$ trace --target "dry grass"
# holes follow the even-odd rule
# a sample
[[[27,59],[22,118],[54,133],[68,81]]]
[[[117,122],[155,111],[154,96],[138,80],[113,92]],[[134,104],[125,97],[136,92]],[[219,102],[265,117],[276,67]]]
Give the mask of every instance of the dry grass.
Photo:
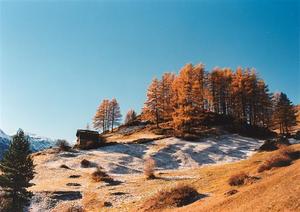
[[[155,172],[154,174],[156,164],[154,159],[153,158],[149,156],[150,157],[145,158],[144,167],[144,174],[147,180],[148,179],[155,179]]]
[[[265,162],[259,166],[257,170],[259,173],[264,171],[272,169],[274,167],[281,167],[290,165],[292,161],[290,155],[293,155],[294,152],[295,151],[288,147],[282,147],[275,153],[277,154],[272,155],[269,159],[265,160]]]
[[[228,183],[228,178],[239,170],[246,173],[257,173],[257,168],[261,161],[265,161],[277,154],[280,150],[273,152],[264,152],[255,154],[248,159],[235,163],[200,168],[199,173],[200,179],[192,185],[203,192],[211,194],[210,196],[194,203],[183,207],[165,211],[172,212],[195,212],[193,211],[210,212],[212,211],[217,212],[229,211],[233,212],[248,211],[299,211],[300,205],[300,160],[296,160],[289,166],[278,169],[273,169],[268,172],[263,172],[259,174],[260,180],[255,182],[254,184],[248,183],[251,177],[245,181],[245,185],[239,188],[237,194],[231,195],[231,189],[232,189]],[[300,150],[300,144],[289,146],[288,148],[294,149],[296,152]]]
[[[249,175],[248,175],[244,172],[240,172],[242,173],[236,174],[231,176],[228,181],[229,185],[234,186],[236,186],[243,185],[245,182],[249,177]]]
[[[99,194],[92,192],[87,192],[89,193],[84,193],[82,201],[82,204],[85,211],[94,212],[98,212],[102,208],[105,206],[105,202],[101,199]]]
[[[110,176],[100,167],[98,167],[97,170],[92,173],[92,177],[91,175],[93,181],[96,182],[104,182],[109,183],[114,182],[113,178],[110,177],[112,176]]]
[[[65,202],[61,204],[60,204],[53,209],[52,212],[85,212],[85,211],[82,207],[78,205],[74,205],[74,203],[71,203]]]
[[[176,185],[178,186],[169,189],[163,190],[162,190],[146,201],[140,209],[144,211],[150,211],[159,209],[170,208],[179,207],[190,204],[191,203],[198,199],[199,195],[197,191],[192,187],[185,185]]]
[[[200,212],[212,211],[216,212],[225,211],[237,212],[244,211],[295,211],[299,210],[300,204],[300,160],[294,162],[289,166],[260,173],[261,180],[252,185],[248,185],[248,180],[244,186],[238,187],[232,187],[228,184],[228,180],[232,175],[237,174],[237,170],[244,172],[250,175],[257,174],[257,168],[261,163],[277,153],[277,150],[272,152],[262,152],[255,154],[248,159],[233,163],[209,166],[205,166],[198,168],[171,170],[165,170],[155,174],[160,177],[155,180],[145,180],[144,175],[135,175],[128,177],[124,175],[117,178],[124,182],[116,187],[104,186],[90,182],[91,174],[82,169],[66,171],[62,169],[50,169],[44,166],[49,160],[54,158],[55,154],[40,155],[35,158],[36,169],[38,173],[38,181],[33,181],[37,185],[30,188],[32,191],[37,192],[48,190],[54,191],[64,189],[80,190],[82,192],[96,192],[99,197],[103,200],[110,201],[113,206],[98,209],[98,211],[119,211],[124,209],[124,211],[135,211],[157,191],[174,186],[174,182],[185,183],[191,185],[198,191],[209,194],[209,196],[184,207],[178,208],[173,208],[168,211],[174,212],[178,211],[187,212],[202,211]],[[64,185],[70,181],[69,174],[79,174],[83,176],[75,181],[83,185],[82,187],[73,189]],[[232,189],[237,189],[239,193],[229,196],[223,194]],[[128,195],[120,196],[112,196],[111,192],[120,192],[128,192]],[[297,150],[300,150],[300,144],[290,146]],[[82,158],[77,158],[76,163],[79,165]],[[54,178],[49,178],[49,176],[57,176]],[[93,161],[94,159],[85,158]]]

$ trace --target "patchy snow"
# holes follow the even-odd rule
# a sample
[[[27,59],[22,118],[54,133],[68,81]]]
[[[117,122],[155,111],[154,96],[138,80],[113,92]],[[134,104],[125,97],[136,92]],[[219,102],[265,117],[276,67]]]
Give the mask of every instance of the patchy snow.
[[[34,197],[29,208],[29,212],[51,211],[55,207],[66,202],[70,203],[72,200],[65,201],[64,198],[57,199],[53,197],[54,192],[67,192],[77,197],[77,192],[84,195],[85,192],[99,192],[105,196],[116,207],[126,200],[128,202],[137,201],[142,197],[138,195],[133,195],[130,184],[136,184],[136,180],[140,178],[143,171],[145,157],[152,156],[156,162],[156,170],[162,171],[163,170],[174,170],[190,168],[214,164],[224,163],[241,160],[246,158],[254,152],[264,141],[245,137],[234,134],[229,134],[216,137],[212,137],[200,140],[196,142],[192,142],[172,137],[140,144],[136,143],[121,143],[99,148],[95,150],[84,150],[72,152],[59,152],[49,149],[34,157],[34,161],[36,165],[36,175],[32,182],[36,185],[30,188],[34,193]],[[94,171],[96,166],[100,166],[117,181],[122,183],[118,186],[109,186],[104,183],[100,183],[96,185],[90,180],[91,173]],[[193,179],[194,176],[188,175],[175,175],[167,177],[169,181],[189,179]],[[89,160],[93,165],[89,168],[82,168],[80,162],[84,159]],[[125,195],[112,195],[112,192],[123,192]],[[79,185],[78,187],[68,186],[71,182]],[[65,164],[69,169],[59,168]],[[78,178],[70,178],[71,175],[78,175]],[[80,199],[76,199],[75,202]]]
[[[0,129],[0,138],[1,138],[5,139],[10,140],[10,136],[9,136]]]
[[[290,138],[288,139],[291,145],[292,144],[299,144],[300,142],[300,140],[294,138]]]
[[[260,146],[264,142],[260,140],[248,138],[233,134],[229,134],[216,137],[207,138],[196,142],[185,141],[177,138],[167,138],[142,144],[118,144],[104,147],[94,150],[84,151],[80,151],[77,153],[69,153],[68,155],[61,153],[53,160],[46,161],[44,165],[50,168],[58,167],[60,164],[64,164],[73,169],[88,170],[80,168],[80,162],[82,159],[86,159],[103,167],[109,174],[128,174],[141,173],[143,170],[144,158],[150,154],[156,162],[156,166],[157,170],[189,168],[212,164],[225,163],[236,161],[247,158],[252,152]]]

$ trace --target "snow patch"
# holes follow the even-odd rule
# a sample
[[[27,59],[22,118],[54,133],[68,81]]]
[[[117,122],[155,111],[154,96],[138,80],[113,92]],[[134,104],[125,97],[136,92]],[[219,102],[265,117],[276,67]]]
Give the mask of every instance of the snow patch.
[[[108,173],[113,175],[124,174],[135,174],[143,172],[144,160],[145,157],[151,155],[156,162],[156,170],[176,169],[180,169],[196,167],[213,164],[227,163],[244,159],[251,155],[264,141],[240,136],[235,134],[222,135],[224,136],[207,138],[196,142],[187,141],[177,138],[167,138],[142,144],[130,144],[122,143],[110,146],[102,147],[96,150],[80,151],[73,156],[75,157],[64,157],[64,155],[58,154],[55,160],[49,160],[45,165],[50,168],[55,168],[62,164],[64,164],[73,169],[77,169],[89,171],[91,169],[82,169],[80,166],[80,161],[86,159],[104,168]]]

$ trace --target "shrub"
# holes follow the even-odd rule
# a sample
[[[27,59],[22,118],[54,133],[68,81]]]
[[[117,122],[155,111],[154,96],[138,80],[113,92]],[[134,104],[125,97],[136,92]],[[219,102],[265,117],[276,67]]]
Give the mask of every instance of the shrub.
[[[199,193],[192,187],[185,185],[177,185],[176,187],[169,189],[160,191],[151,198],[144,203],[143,208],[145,210],[151,211],[154,210],[167,208],[174,207],[181,207],[185,205],[187,205],[195,201],[199,198]]]
[[[91,167],[91,162],[89,160],[83,159],[81,162],[81,166],[82,168],[86,168]]]
[[[230,190],[224,193],[225,196],[230,196],[235,194],[239,192],[237,191],[239,190],[233,189],[231,190]]]
[[[59,167],[61,168],[68,169],[70,169],[67,165],[63,164]]]
[[[260,172],[262,172],[266,170],[269,170],[274,167],[281,167],[290,165],[292,160],[291,159],[289,156],[282,154],[280,152],[278,153],[270,158],[271,159],[266,160],[264,163],[259,166],[257,171]]]
[[[164,129],[160,128],[157,128],[150,131],[152,132],[156,135],[164,135],[164,131],[165,133]]]
[[[231,176],[228,181],[229,185],[234,186],[236,186],[243,185],[245,182],[249,177],[246,173],[242,172],[241,173]]]
[[[80,175],[70,175],[69,178],[80,178],[82,176]]]
[[[60,139],[59,138],[56,142],[56,146],[59,147],[60,150],[63,151],[69,151],[71,148],[69,144],[66,140]]]
[[[155,177],[154,171],[155,167],[156,164],[154,159],[153,158],[149,156],[150,157],[145,158],[144,163],[144,174],[147,180],[148,179],[154,179]]]
[[[114,181],[101,167],[97,167],[96,172],[95,170],[92,174],[92,177],[93,181],[97,182],[101,182],[102,181],[108,183],[112,183]]]
[[[293,147],[289,146],[281,146],[281,148],[279,150],[279,154],[281,154],[289,157],[293,160],[299,159],[300,157],[300,151],[295,150]]]
[[[263,144],[261,144],[263,145],[259,147],[259,151],[273,151],[278,149],[278,148],[275,141],[273,140],[265,140]]]

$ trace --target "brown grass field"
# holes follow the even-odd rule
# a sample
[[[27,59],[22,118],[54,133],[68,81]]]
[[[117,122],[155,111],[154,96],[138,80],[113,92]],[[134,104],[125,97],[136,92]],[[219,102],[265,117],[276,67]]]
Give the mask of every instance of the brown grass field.
[[[194,170],[189,170],[165,173],[161,175],[161,178],[175,176],[184,176],[187,172],[195,177],[194,179],[184,179],[180,181],[194,188],[205,197],[193,203],[183,207],[175,208],[168,206],[164,209],[150,210],[153,211],[180,211],[184,212],[205,211],[300,211],[300,160],[295,160],[289,166],[283,167],[275,167],[262,173],[257,173],[257,168],[269,158],[279,154],[281,150],[271,152],[257,153],[250,158],[236,163],[205,167]],[[140,201],[125,203],[119,206],[125,211],[149,211],[147,203],[152,198],[158,195],[162,191],[178,186],[178,182],[167,183],[162,185],[161,179],[149,181],[145,180],[140,189],[136,190],[137,195],[146,196],[145,193],[152,193],[153,190],[160,190],[151,196],[143,198]],[[228,179],[232,176],[242,172],[246,173],[251,176],[255,176],[257,180],[240,186],[229,186]],[[237,193],[230,196],[224,194],[233,189],[237,190]],[[102,211],[120,211],[117,209],[107,209]],[[300,150],[300,145],[294,145],[295,150]]]

